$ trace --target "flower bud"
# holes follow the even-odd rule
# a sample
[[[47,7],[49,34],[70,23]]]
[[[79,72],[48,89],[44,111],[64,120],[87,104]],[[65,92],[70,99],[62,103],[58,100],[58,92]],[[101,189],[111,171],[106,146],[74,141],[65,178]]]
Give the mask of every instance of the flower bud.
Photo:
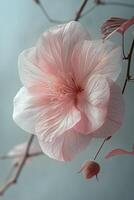
[[[100,170],[100,166],[97,162],[93,161],[86,161],[82,166],[79,172],[80,173],[81,171],[85,179],[89,179],[93,177],[94,176],[98,177],[97,176],[97,174],[98,174]]]

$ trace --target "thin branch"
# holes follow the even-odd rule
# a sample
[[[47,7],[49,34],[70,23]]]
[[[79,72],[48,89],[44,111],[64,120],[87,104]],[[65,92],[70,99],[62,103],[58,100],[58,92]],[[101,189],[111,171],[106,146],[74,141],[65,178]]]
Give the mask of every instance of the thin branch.
[[[81,15],[85,7],[88,2],[88,0],[84,0],[82,4],[78,10],[76,16],[74,20],[77,21],[81,18]]]
[[[126,76],[122,91],[122,94],[124,94],[128,81],[131,80],[130,71],[132,56],[134,48],[134,38],[131,46],[130,49],[128,56],[128,63]]]
[[[109,137],[105,138],[97,151],[94,157],[94,159],[95,161],[100,152],[106,141],[107,141],[112,138],[111,137],[110,135]]]
[[[10,155],[6,154],[8,155],[4,155],[0,156],[0,160],[4,160],[17,158],[22,157],[25,155],[23,154]],[[27,154],[27,159],[31,157],[35,157],[41,155],[43,155],[42,151],[38,151],[36,152],[35,152]]]
[[[56,20],[50,17],[46,9],[40,0],[34,0],[35,4],[36,2],[37,4],[40,8],[45,16],[48,20],[48,21],[52,23],[59,24],[67,22],[67,21]]]
[[[34,136],[35,135],[31,135],[28,141],[26,149],[23,157],[22,158],[21,162],[19,164],[13,177],[10,177],[12,178],[8,180],[0,189],[0,195],[3,195],[4,193],[8,188],[14,184],[16,184],[19,177],[24,166],[27,159],[27,156],[30,149],[30,147],[32,143]]]

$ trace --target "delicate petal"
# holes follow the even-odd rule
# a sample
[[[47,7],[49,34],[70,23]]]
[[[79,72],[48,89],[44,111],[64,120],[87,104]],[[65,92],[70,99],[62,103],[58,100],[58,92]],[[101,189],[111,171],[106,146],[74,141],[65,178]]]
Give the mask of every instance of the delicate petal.
[[[81,120],[72,128],[78,132],[85,134],[89,133],[91,130],[91,128],[92,126],[85,113],[81,112]]]
[[[77,22],[73,22],[73,21],[67,24],[57,26],[44,33],[44,34],[37,44],[37,46],[22,52],[19,57],[18,66],[19,64],[19,72],[20,78],[25,87],[30,87],[39,83],[44,83],[52,82],[55,77],[55,76],[60,75],[61,71],[69,71],[70,73],[70,58],[74,47],[77,42],[85,39],[89,39],[90,38],[88,32]]]
[[[35,124],[39,113],[42,111],[43,107],[42,103],[40,101],[43,101],[44,104],[43,98],[42,100],[40,100],[39,96],[38,98],[36,98],[30,95],[26,88],[22,87],[17,94],[14,99],[14,105],[13,118],[17,125],[19,125],[21,128],[30,133],[35,133]]]
[[[43,139],[41,140],[48,142],[52,140],[53,138],[57,137],[62,134],[69,129],[71,129],[81,119],[80,113],[73,104],[73,102],[67,102],[69,103],[63,102],[59,102],[51,101],[53,102],[49,102],[46,107],[45,106],[40,116],[36,122],[36,132],[39,137]]]
[[[37,65],[38,65],[37,60],[36,53],[36,49],[34,46],[33,48],[23,51],[19,56],[18,60],[19,72],[20,78],[22,82],[25,85],[23,86],[29,87],[35,85],[36,82],[40,83],[45,82],[46,77],[45,73],[42,72]]]
[[[110,93],[110,98],[109,103],[108,110],[105,122],[102,127],[101,127],[92,134],[94,138],[95,137],[107,137],[113,135],[121,126],[123,122],[124,116],[124,103],[122,94],[120,89],[119,86],[114,83],[111,84]]]
[[[88,99],[88,102],[92,105],[98,107],[102,107],[106,106],[109,99],[110,93],[108,81],[105,78],[105,77],[98,75],[94,75],[92,76],[91,76],[87,83],[85,87],[85,92]]]
[[[39,41],[37,45],[37,52],[40,59],[40,66],[42,66],[42,68],[47,68],[49,72],[53,73],[57,73],[57,71],[63,71],[70,72],[71,68],[70,69],[71,65],[70,60],[73,49],[77,42],[87,39],[88,41],[90,38],[89,33],[83,28],[79,22],[70,21],[69,23],[57,26],[44,33],[42,37]]]
[[[123,155],[134,155],[134,150],[130,151],[129,151],[122,149],[115,149],[106,154],[105,159],[111,158],[112,156]]]
[[[105,120],[105,119],[107,112],[107,106],[109,99],[110,94],[108,81],[105,78],[105,77],[99,75],[93,76],[88,80],[88,81],[85,87],[84,93],[80,94],[78,102],[78,106],[81,111],[85,113],[89,121],[88,125],[84,125],[88,128],[88,132],[83,132],[85,131],[85,127],[82,131],[84,134],[88,134],[96,130],[101,127]],[[87,123],[86,119],[83,123],[85,122]],[[82,127],[84,127],[83,125]],[[80,122],[81,124],[81,121]]]
[[[61,134],[68,129],[72,128],[80,119],[80,113],[73,105],[73,103],[62,102],[52,101],[48,98],[43,98],[43,96],[38,96],[38,99],[36,96],[32,96],[25,88],[21,88],[21,89],[17,94],[14,100],[14,107],[13,118],[16,123],[23,129],[31,133],[38,134],[42,135],[43,138],[50,139],[57,135],[57,136]]]
[[[77,132],[76,133],[73,129],[65,132],[65,133],[51,141],[52,142],[47,142],[38,136],[39,141],[42,151],[50,157],[57,160],[63,161],[67,161],[71,160],[79,153],[86,148],[89,143],[91,139],[91,137],[89,136],[85,136]]]
[[[116,47],[112,42],[106,40],[104,43],[102,40],[98,40],[94,41],[89,41],[79,42],[74,49],[72,57],[72,64],[74,72],[74,75],[79,85],[83,80],[87,80],[90,75],[94,74],[98,74],[106,76],[106,77],[115,81],[117,78],[121,70],[122,59],[121,58],[121,49],[120,47]]]

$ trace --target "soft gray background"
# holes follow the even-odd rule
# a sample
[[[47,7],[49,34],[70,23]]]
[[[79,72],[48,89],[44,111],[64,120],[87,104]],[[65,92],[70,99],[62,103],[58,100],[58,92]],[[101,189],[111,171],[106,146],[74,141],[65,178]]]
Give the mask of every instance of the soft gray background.
[[[120,156],[114,157],[108,160],[104,160],[104,155],[113,148],[121,147],[130,150],[132,145],[134,142],[134,83],[130,83],[125,93],[126,111],[125,121],[124,125],[111,141],[107,142],[99,156],[98,160],[101,165],[101,172],[99,175],[99,183],[94,179],[88,181],[84,180],[82,176],[76,173],[83,161],[93,157],[101,141],[102,140],[94,140],[87,150],[80,155],[72,162],[68,163],[64,163],[52,160],[45,156],[38,158],[36,158],[24,168],[20,178],[18,184],[9,189],[1,199],[6,200],[83,200],[134,200],[134,156]],[[42,32],[52,25],[46,19],[37,5],[31,0],[1,0],[0,3],[0,84],[0,154],[7,153],[15,144],[24,142],[27,139],[29,135],[16,126],[12,119],[12,106],[13,98],[21,85],[17,70],[17,58],[20,52],[24,49],[33,46],[36,41]],[[100,6],[89,15],[80,20],[83,25],[89,29],[92,35],[92,38],[98,38],[100,35],[100,26],[108,17],[113,16],[132,17],[134,9],[130,8],[108,6],[104,7]],[[44,0],[46,7],[53,18],[65,20],[67,19],[73,18],[74,14],[82,1],[80,0]],[[0,161],[0,185],[4,181],[8,172],[10,161]],[[128,35],[126,50],[132,39],[131,30]],[[118,83],[122,85],[124,76],[124,70]],[[113,38],[119,45],[120,41],[118,34]],[[90,8],[92,3],[89,2],[86,9]],[[128,0],[127,2],[134,3],[133,0]]]

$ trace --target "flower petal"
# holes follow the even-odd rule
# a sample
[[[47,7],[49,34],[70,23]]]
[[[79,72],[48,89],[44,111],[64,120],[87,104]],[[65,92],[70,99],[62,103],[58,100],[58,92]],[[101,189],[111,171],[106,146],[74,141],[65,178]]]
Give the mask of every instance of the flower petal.
[[[83,28],[79,22],[71,21],[69,23],[57,26],[48,30],[48,32],[45,32],[37,44],[37,51],[39,58],[41,62],[42,68],[48,68],[48,71],[57,74],[57,70],[64,72],[62,71],[70,72],[71,63],[70,62],[70,58],[75,45],[78,42],[85,39],[89,40],[90,38],[89,33]]]
[[[63,25],[56,26],[52,28],[47,32],[45,32],[35,47],[32,48],[24,51],[20,54],[18,63],[19,67],[19,72],[20,78],[22,82],[25,87],[30,87],[34,85],[37,85],[37,83],[45,83],[52,82],[54,78],[58,75],[59,76],[61,72],[66,71],[70,72],[71,68],[70,58],[74,47],[77,42],[83,40],[88,39],[90,38],[88,32],[82,27],[80,23],[73,21]]]
[[[36,134],[35,133],[35,123],[37,119],[39,113],[42,111],[43,107],[42,103],[40,102],[39,98],[40,97],[36,98],[30,95],[26,88],[22,87],[17,94],[14,99],[14,105],[13,118],[17,125],[18,125],[24,130],[30,133]],[[44,101],[43,102],[44,104]]]
[[[75,156],[87,147],[91,139],[91,137],[90,136],[86,136],[79,134],[81,133],[76,132],[72,129],[65,132],[65,133],[51,141],[52,142],[47,142],[38,136],[39,141],[42,151],[50,157],[57,160],[63,161],[67,161],[72,160]]]
[[[109,84],[105,77],[99,75],[93,76],[88,80],[88,81],[85,87],[84,93],[80,94],[78,101],[78,106],[80,110],[80,111],[85,113],[88,119],[88,125],[85,125],[85,127],[87,127],[88,131],[85,132],[85,128],[84,128],[82,132],[85,134],[88,134],[96,130],[101,127],[105,120],[105,119],[107,112],[107,107],[109,99],[110,93],[109,88]],[[85,121],[87,124],[87,120],[83,120],[83,124]],[[76,128],[79,127],[78,125]],[[84,125],[82,126],[83,128],[84,126]],[[81,124],[81,121],[80,122]]]
[[[53,138],[57,137],[62,134],[69,129],[71,129],[81,119],[80,112],[73,104],[74,103],[70,101],[66,102],[54,101],[50,101],[43,109],[42,113],[41,114],[36,122],[36,132],[39,137],[43,139],[41,140],[48,142],[52,140]]]
[[[45,82],[48,78],[44,72],[39,69],[37,59],[36,52],[36,48],[34,47],[32,48],[31,48],[22,52],[19,56],[18,60],[19,74],[21,81],[25,87],[30,87],[34,85],[35,85],[36,82],[41,83]]]
[[[111,158],[112,156],[123,155],[134,155],[134,150],[130,151],[129,151],[122,149],[115,149],[106,154],[105,159]]]
[[[110,98],[108,108],[108,110],[105,122],[101,127],[92,134],[94,138],[95,137],[100,137],[98,138],[107,137],[113,135],[121,126],[123,122],[124,116],[124,103],[123,98],[120,87],[114,83],[112,83],[110,89]]]
[[[73,127],[80,119],[81,118],[80,113],[73,105],[73,102],[62,102],[54,100],[52,102],[50,99],[43,96],[33,96],[29,93],[27,89],[23,87],[20,90],[17,94],[14,100],[14,107],[13,118],[16,123],[23,129],[28,132],[40,135],[40,137],[46,138],[46,140],[51,140],[52,138],[57,136],[61,134],[65,131]]]
[[[117,78],[121,70],[122,59],[121,58],[121,49],[120,47],[116,47],[113,43],[107,40],[103,42],[102,40],[98,40],[94,41],[90,41],[80,42],[75,46],[72,56],[72,64],[74,72],[74,74],[79,85],[84,80],[88,80],[86,79],[93,74],[98,74],[103,75],[107,78],[111,79],[115,81]]]
[[[91,132],[91,128],[92,126],[85,113],[83,112],[81,112],[81,120],[72,128],[78,132],[83,133],[81,134],[86,134],[90,132]]]

